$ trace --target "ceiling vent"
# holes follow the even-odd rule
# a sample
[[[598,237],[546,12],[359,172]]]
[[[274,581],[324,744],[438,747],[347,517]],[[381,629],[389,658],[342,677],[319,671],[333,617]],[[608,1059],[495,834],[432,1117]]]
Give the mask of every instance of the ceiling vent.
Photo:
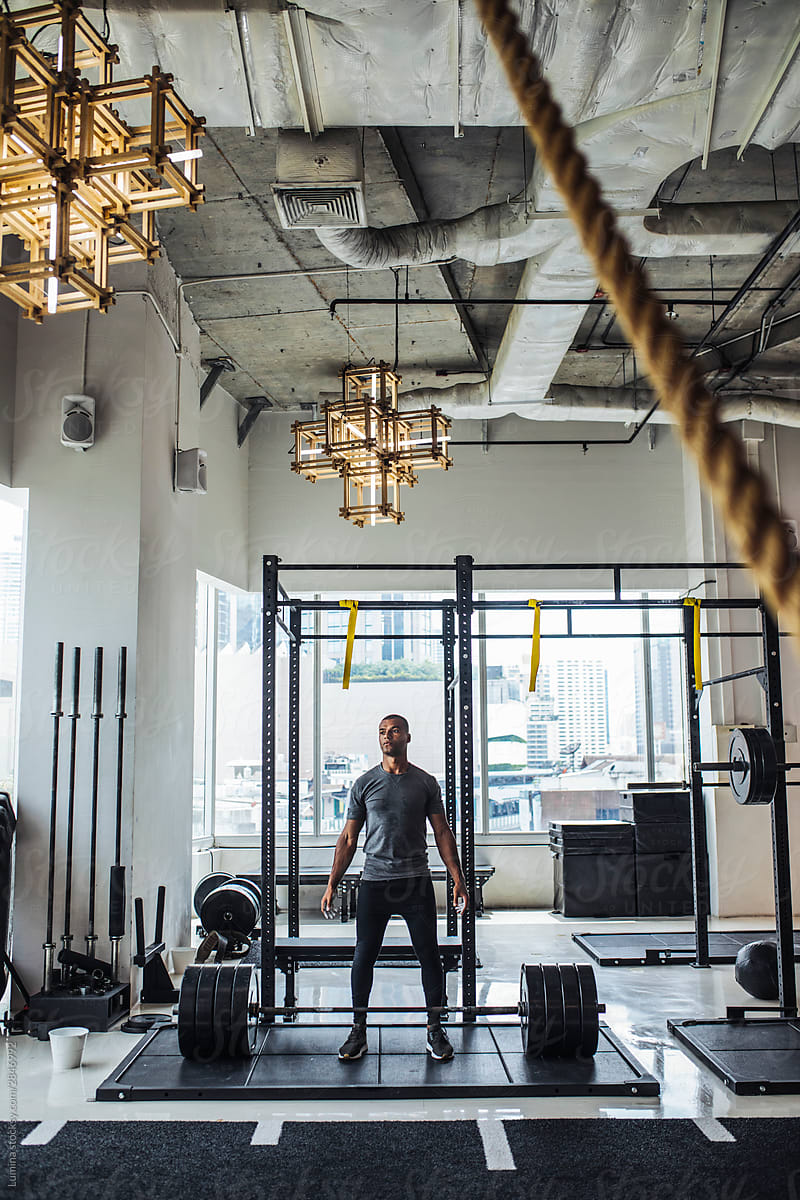
[[[359,131],[341,131],[327,131],[312,142],[305,134],[293,132],[279,133],[277,151],[277,179],[272,189],[282,228],[341,228],[367,226],[364,198],[364,174]]]

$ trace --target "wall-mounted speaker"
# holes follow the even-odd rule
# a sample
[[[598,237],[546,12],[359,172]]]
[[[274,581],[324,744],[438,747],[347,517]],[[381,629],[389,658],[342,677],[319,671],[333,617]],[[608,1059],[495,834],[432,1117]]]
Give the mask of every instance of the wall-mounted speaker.
[[[78,450],[85,451],[95,443],[95,398],[80,394],[74,394],[62,397],[61,408],[61,434],[60,438],[62,445]]]
[[[175,486],[178,491],[202,494],[207,494],[206,463],[207,455],[206,451],[198,448],[194,448],[183,451],[178,450],[176,456],[175,479]]]

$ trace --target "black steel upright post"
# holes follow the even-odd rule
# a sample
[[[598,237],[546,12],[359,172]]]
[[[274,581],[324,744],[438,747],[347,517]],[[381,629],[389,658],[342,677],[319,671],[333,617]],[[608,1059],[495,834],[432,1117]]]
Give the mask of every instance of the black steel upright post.
[[[473,592],[473,558],[467,555],[456,556],[456,605],[458,617],[458,653],[459,703],[461,816],[461,858],[469,899],[468,907],[462,919],[462,1004],[466,1010],[464,1021],[475,1021],[475,1014],[468,1011],[476,1004],[475,884],[474,877],[474,778],[473,753],[472,634]]]
[[[300,937],[299,872],[299,822],[300,732],[300,659],[302,611],[293,607],[290,612],[289,623],[290,636],[289,655],[289,716],[288,739],[288,865],[289,898],[288,913],[288,937]]]
[[[275,814],[276,674],[276,651],[278,608],[278,560],[276,556],[265,556],[263,561],[262,694],[261,846],[261,879],[262,901],[261,926],[261,1003],[266,1007],[275,1007]]]
[[[444,804],[448,824],[455,833],[456,825],[456,748],[455,695],[455,608],[452,602],[446,602],[442,611],[442,631],[444,670],[444,777],[445,787]],[[458,920],[453,900],[453,881],[448,872],[446,891],[447,897],[446,920],[447,937],[457,936]]]
[[[778,966],[779,1005],[787,1011],[783,1014],[792,1017],[797,1015],[797,996],[794,963],[794,943],[786,780],[783,772],[779,770],[771,811],[772,844]],[[766,670],[766,687],[767,723],[774,742],[778,762],[786,762],[782,697],[779,630],[776,622],[767,610],[762,608],[763,647]]]
[[[692,859],[695,926],[695,959],[693,965],[697,967],[708,967],[710,963],[708,924],[710,902],[706,823],[702,776],[694,767],[702,761],[700,732],[699,697],[695,687],[694,608],[691,604],[683,607],[683,645],[686,683],[685,698],[687,727]]]

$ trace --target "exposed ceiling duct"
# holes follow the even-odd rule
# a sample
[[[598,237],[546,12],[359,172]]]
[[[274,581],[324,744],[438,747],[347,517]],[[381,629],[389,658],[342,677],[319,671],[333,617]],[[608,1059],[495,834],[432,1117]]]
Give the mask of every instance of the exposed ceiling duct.
[[[452,419],[482,419],[497,418],[513,414],[536,421],[566,421],[632,423],[640,422],[656,399],[648,388],[600,388],[553,385],[544,398],[523,403],[499,404],[493,401],[489,383],[459,384],[443,389],[430,388],[401,393],[398,404],[401,412],[437,405]],[[800,401],[754,393],[720,398],[720,413],[724,421],[753,420],[765,423],[800,428]],[[666,412],[658,408],[649,419],[653,423],[672,424],[674,419]],[[338,393],[319,396],[321,401],[338,399]]]

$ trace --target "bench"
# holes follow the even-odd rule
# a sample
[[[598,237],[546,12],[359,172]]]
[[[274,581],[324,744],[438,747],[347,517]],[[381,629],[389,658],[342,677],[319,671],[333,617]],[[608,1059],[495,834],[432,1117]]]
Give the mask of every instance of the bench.
[[[352,962],[355,946],[353,941],[311,936],[296,938],[275,938],[275,964],[285,975],[285,992],[284,1005],[291,1008],[296,1002],[296,975],[300,966],[326,967],[337,967]],[[386,936],[376,965],[399,967],[417,964],[418,959],[408,938]],[[458,937],[439,937],[439,946],[445,985],[445,1004],[447,973],[459,970],[463,944]],[[248,961],[259,961],[260,945],[254,943],[255,958],[248,956]]]

